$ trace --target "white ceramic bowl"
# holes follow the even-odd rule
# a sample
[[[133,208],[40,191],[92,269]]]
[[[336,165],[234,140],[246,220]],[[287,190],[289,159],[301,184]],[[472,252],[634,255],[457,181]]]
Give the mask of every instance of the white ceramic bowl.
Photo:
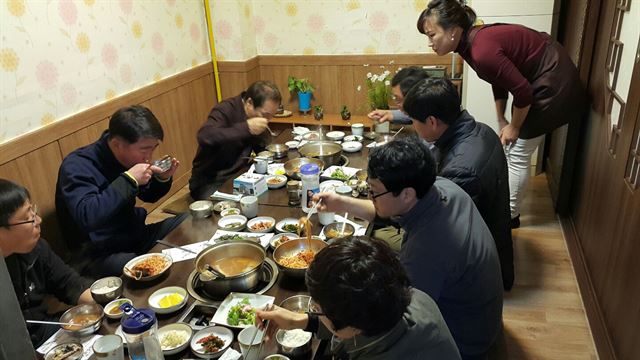
[[[355,141],[362,142],[363,140],[363,136],[357,135],[348,135],[344,137],[343,141],[347,142],[348,141]]]
[[[176,354],[187,348],[189,346],[191,338],[193,334],[193,330],[188,324],[182,323],[174,323],[162,327],[158,330],[157,335],[159,341],[164,355],[171,355]],[[167,347],[162,345],[163,339],[171,333],[176,331],[184,333],[184,341],[182,341],[180,345],[172,347]]]
[[[105,304],[120,297],[123,291],[122,278],[114,276],[110,276],[95,281],[90,287],[91,296],[97,303],[101,304]]]
[[[298,231],[292,231],[288,229],[284,229],[284,226],[292,224],[298,226],[298,224],[299,220],[294,218],[284,218],[276,224],[276,231],[283,233],[294,233]]]
[[[330,140],[334,141],[338,141],[342,140],[345,136],[345,133],[341,131],[331,131],[325,134],[325,136]]]
[[[250,232],[259,233],[267,233],[272,231],[274,227],[276,222],[274,218],[265,216],[260,216],[252,219],[248,222],[247,223],[247,228]],[[253,229],[254,226],[259,223],[269,223],[269,226],[265,228],[259,229]]]
[[[242,215],[229,215],[221,218],[218,222],[218,227],[223,230],[230,231],[239,231],[243,229],[247,223],[247,218]]]
[[[241,215],[241,210],[237,208],[229,208],[222,210],[220,213],[221,217],[223,217],[233,215]]]
[[[353,141],[349,141],[347,142],[343,142],[341,146],[342,146],[343,151],[351,153],[356,152],[361,150],[363,146],[361,142]]]
[[[191,338],[190,345],[191,349],[195,355],[201,358],[208,359],[212,359],[221,356],[224,351],[230,346],[233,341],[234,337],[233,333],[230,329],[220,326],[210,326],[203,329],[199,331]],[[221,349],[216,352],[212,353],[205,353],[202,345],[198,344],[198,341],[203,338],[208,336],[213,335],[218,337],[224,341],[224,345]]]
[[[121,318],[123,315],[123,311],[118,309],[121,305],[125,303],[133,304],[133,302],[129,299],[125,298],[121,298],[112,301],[107,304],[104,308],[104,312],[105,316],[111,319],[117,319]],[[119,310],[117,312],[116,309],[117,309]]]
[[[287,145],[289,149],[289,150],[296,149],[298,145],[299,141],[297,141],[291,140],[293,141],[289,141],[285,142],[285,145]]]
[[[271,175],[266,177],[266,179],[267,185],[269,189],[277,189],[283,187],[286,183],[288,178],[284,175]]]
[[[282,241],[282,237],[286,237],[289,239],[295,239],[299,238],[298,234],[285,232],[286,233],[281,233],[274,236],[270,239],[270,246],[274,249],[284,241]]]
[[[168,314],[176,311],[180,309],[186,305],[188,298],[187,292],[184,288],[177,286],[172,286],[168,287],[162,288],[149,295],[148,302],[150,308],[154,311],[159,314]],[[165,297],[175,293],[182,297],[182,300],[177,304],[172,306],[166,307],[162,307],[159,302]]]

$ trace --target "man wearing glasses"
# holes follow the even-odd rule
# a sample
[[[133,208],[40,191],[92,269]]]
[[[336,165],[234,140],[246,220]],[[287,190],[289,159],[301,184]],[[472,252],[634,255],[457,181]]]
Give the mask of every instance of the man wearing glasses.
[[[463,359],[485,358],[489,349],[497,338],[501,328],[503,292],[499,260],[492,236],[470,197],[459,187],[449,180],[436,176],[435,164],[426,145],[415,137],[406,137],[373,149],[369,156],[368,170],[370,190],[370,200],[363,200],[332,194],[322,193],[317,195],[314,200],[323,199],[318,211],[348,212],[355,216],[371,221],[376,217],[394,219],[405,231],[399,259],[406,269],[413,286],[431,296],[436,302],[455,340]]]
[[[208,199],[226,180],[247,164],[252,151],[258,152],[263,150],[268,141],[264,136],[268,134],[268,122],[276,113],[281,102],[281,95],[276,85],[267,81],[257,81],[249,86],[247,90],[236,96],[223,101],[215,106],[211,111],[206,121],[199,130],[197,134],[197,139],[199,146],[193,162],[192,175],[189,181],[189,187],[192,198],[196,200]]]
[[[42,220],[38,214],[37,206],[31,202],[29,192],[24,187],[4,179],[0,179],[0,251],[5,260],[16,296],[25,320],[33,320],[58,321],[59,315],[48,315],[47,304],[43,302],[46,295],[53,295],[58,299],[68,304],[87,303],[93,301],[89,289],[91,282],[87,279],[81,277],[61,260],[51,249],[46,241],[40,238]],[[33,346],[37,347],[60,328],[56,326],[35,324],[27,324]]]

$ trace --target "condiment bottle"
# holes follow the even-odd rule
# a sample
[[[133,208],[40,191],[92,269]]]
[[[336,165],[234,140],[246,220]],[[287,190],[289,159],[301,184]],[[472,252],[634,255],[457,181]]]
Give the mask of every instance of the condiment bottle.
[[[308,213],[313,206],[312,198],[314,194],[319,193],[319,179],[320,169],[318,165],[314,163],[308,163],[310,164],[305,164],[300,167],[300,171],[302,183],[302,208],[303,212]]]
[[[131,360],[164,360],[163,353],[157,335],[157,322],[155,314],[151,309],[136,309],[130,304],[126,303],[120,306],[124,313],[121,323],[123,332],[127,341],[128,351]]]

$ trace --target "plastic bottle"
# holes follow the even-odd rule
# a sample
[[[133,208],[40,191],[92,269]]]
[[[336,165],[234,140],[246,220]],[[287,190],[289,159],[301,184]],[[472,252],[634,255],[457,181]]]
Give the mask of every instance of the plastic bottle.
[[[312,197],[315,194],[319,192],[319,181],[320,169],[318,165],[313,163],[308,163],[310,164],[305,164],[300,167],[300,171],[302,183],[302,208],[303,212],[308,213],[313,206]]]
[[[157,322],[155,314],[151,309],[137,309],[129,304],[124,304],[120,307],[125,314],[121,321],[122,329],[127,341],[128,351],[131,360],[164,360],[163,353],[157,335]]]

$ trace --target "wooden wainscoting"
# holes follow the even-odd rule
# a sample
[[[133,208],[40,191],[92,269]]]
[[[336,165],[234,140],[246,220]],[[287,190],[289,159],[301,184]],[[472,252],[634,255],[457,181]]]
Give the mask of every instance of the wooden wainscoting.
[[[278,86],[283,95],[283,105],[288,109],[297,109],[297,97],[289,94],[287,87],[288,76],[309,78],[316,88],[312,105],[322,105],[326,114],[338,114],[343,105],[347,105],[353,114],[366,114],[368,110],[366,99],[366,87],[365,82],[367,73],[379,74],[383,71],[382,66],[393,72],[400,67],[435,65],[445,67],[450,75],[452,55],[438,56],[434,54],[383,54],[379,55],[289,55],[285,56],[275,55],[260,55],[246,61],[218,61],[222,96],[226,98],[237,95],[255,81],[260,79],[272,81]],[[462,74],[462,60],[456,56],[455,73]]]
[[[155,153],[156,158],[168,153],[180,160],[181,165],[176,173],[171,191],[161,200],[153,204],[138,202],[150,212],[177,191],[186,185],[190,176],[191,164],[197,149],[196,132],[216,102],[212,63],[206,63],[171,77],[98,105],[92,108],[0,145],[0,178],[6,178],[17,182],[25,186],[30,190],[32,198],[39,206],[43,220],[42,232],[59,254],[64,255],[67,247],[59,234],[57,222],[55,218],[55,188],[58,170],[63,158],[73,150],[96,141],[102,132],[107,129],[110,115],[121,107],[133,104],[140,104],[149,107],[162,124],[165,135],[164,140]]]

